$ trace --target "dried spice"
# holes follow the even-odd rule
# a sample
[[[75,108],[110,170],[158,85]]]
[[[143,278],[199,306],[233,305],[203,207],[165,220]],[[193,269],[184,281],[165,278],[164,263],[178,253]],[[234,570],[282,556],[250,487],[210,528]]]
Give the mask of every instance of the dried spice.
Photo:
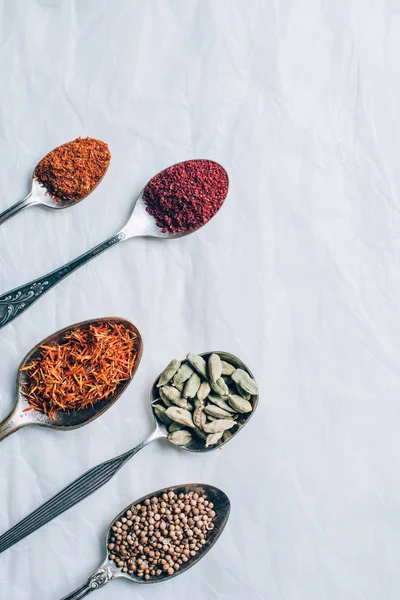
[[[121,383],[131,378],[137,357],[136,334],[121,323],[106,322],[83,328],[79,328],[66,331],[57,341],[40,346],[38,355],[21,370],[25,372],[27,380],[22,386],[22,392],[32,407],[52,417],[60,410],[80,410],[93,405],[115,393]]]
[[[179,432],[179,435],[169,437],[171,442],[183,446],[199,447],[199,444],[208,448],[222,443],[229,438],[229,434],[224,435],[225,431],[232,430],[230,435],[234,435],[245,423],[256,406],[258,390],[257,384],[248,372],[222,359],[220,353],[212,353],[202,356],[193,353],[189,353],[167,385],[153,389],[154,399],[152,403],[156,418],[168,426],[169,434]],[[249,394],[249,399],[245,399],[237,390],[242,390],[235,381],[253,390],[254,394]],[[177,387],[187,375],[182,394]],[[219,376],[224,371],[230,374]],[[172,374],[173,369],[167,373]],[[162,373],[167,372],[168,367]]]
[[[209,160],[202,159],[185,161],[172,166],[153,177],[145,188],[143,197],[147,207],[147,211],[154,217],[158,226],[165,232],[182,232],[195,230],[209,221],[216,213],[222,205],[228,193],[228,177],[226,172],[219,164]]]
[[[206,544],[209,532],[213,530],[216,514],[213,503],[203,494],[192,492],[177,494],[171,490],[132,506],[119,520],[115,521],[111,529],[108,541],[109,558],[125,573],[147,580],[165,575],[172,575],[181,569],[183,565],[195,557]],[[175,432],[174,437],[175,442],[187,441],[188,432]]]
[[[91,193],[106,173],[111,159],[111,155],[108,146],[105,142],[91,138],[79,138],[59,146],[49,153],[40,161],[35,170],[34,177],[41,185],[45,187],[50,196],[58,202],[77,202]]]

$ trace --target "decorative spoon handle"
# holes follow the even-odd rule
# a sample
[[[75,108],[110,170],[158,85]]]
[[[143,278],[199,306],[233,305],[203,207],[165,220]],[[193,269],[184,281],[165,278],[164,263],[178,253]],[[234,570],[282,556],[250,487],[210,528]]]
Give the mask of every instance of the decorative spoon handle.
[[[68,263],[62,267],[40,278],[0,296],[0,328],[4,326],[10,322],[25,311],[45,293],[62,280],[77,269],[104,251],[126,238],[124,232],[120,232]]]
[[[129,459],[150,442],[161,436],[156,429],[151,435],[133,449],[115,458],[109,460],[91,469],[61,491],[48,501],[6,532],[0,538],[0,554],[6,550],[79,502],[97,490],[110,480]]]
[[[99,588],[94,587],[94,588],[90,586],[90,580],[87,582],[82,586],[67,596],[63,597],[63,599],[61,600],[78,600],[85,597],[86,596],[97,589]]]
[[[108,583],[114,578],[111,570],[106,568],[105,566],[101,566],[90,578],[85,584],[67,596],[63,597],[62,600],[78,600],[85,597],[92,592],[104,586]]]
[[[31,205],[37,204],[38,202],[32,198],[32,194],[30,192],[27,196],[10,207],[0,214],[0,225],[10,218],[17,214],[25,208]]]

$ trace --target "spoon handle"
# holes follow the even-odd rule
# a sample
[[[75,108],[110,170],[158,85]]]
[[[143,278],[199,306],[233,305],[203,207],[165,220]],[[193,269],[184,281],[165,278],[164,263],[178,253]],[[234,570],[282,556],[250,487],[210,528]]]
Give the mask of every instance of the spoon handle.
[[[39,203],[32,198],[32,194],[30,192],[27,196],[10,207],[0,214],[0,225],[2,224],[10,218],[17,214],[25,208],[32,205]]]
[[[109,481],[129,459],[149,443],[158,437],[161,437],[156,429],[151,435],[133,449],[115,458],[109,460],[91,469],[68,486],[9,530],[0,536],[0,554],[6,550],[79,502],[90,495]]]
[[[25,311],[45,293],[70,274],[83,265],[98,255],[119,242],[125,239],[126,235],[122,232],[119,232],[102,243],[56,270],[27,284],[6,293],[0,297],[0,329]]]
[[[14,433],[19,429],[25,425],[20,422],[18,422],[14,415],[10,415],[10,416],[0,423],[0,442],[2,442],[5,438]]]
[[[111,581],[114,577],[112,571],[108,568],[106,566],[102,565],[90,578],[85,584],[70,594],[62,598],[62,600],[78,600],[86,596],[90,593],[104,586]]]

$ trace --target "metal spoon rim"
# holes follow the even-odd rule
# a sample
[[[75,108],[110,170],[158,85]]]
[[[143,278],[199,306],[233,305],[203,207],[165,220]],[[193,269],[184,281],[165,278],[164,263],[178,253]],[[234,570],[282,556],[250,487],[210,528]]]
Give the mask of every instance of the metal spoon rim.
[[[107,529],[105,538],[106,554],[106,559],[103,565],[107,564],[111,567],[114,574],[114,578],[124,578],[135,583],[146,584],[162,583],[184,573],[198,562],[211,550],[218,540],[224,530],[230,515],[231,507],[231,503],[228,496],[220,489],[213,485],[201,483],[190,483],[166,487],[145,495],[126,506],[112,521]],[[109,558],[108,541],[112,525],[118,520],[134,505],[141,503],[154,496],[158,496],[165,492],[172,491],[180,493],[187,493],[195,489],[199,492],[201,489],[206,496],[208,491],[221,497],[224,501],[223,508],[222,521],[218,524],[218,528],[214,528],[209,534],[210,542],[205,545],[201,550],[184,565],[172,575],[161,575],[156,578],[148,580],[142,579],[134,575],[130,575],[122,572],[121,568],[116,565],[113,560]],[[218,508],[214,507],[216,514],[215,520],[218,518]]]
[[[113,406],[127,388],[133,379],[140,364],[143,352],[144,345],[142,336],[138,328],[130,321],[121,317],[100,317],[83,321],[63,328],[48,336],[39,343],[34,346],[24,357],[19,366],[17,373],[17,400],[13,411],[10,416],[12,418],[18,415],[26,416],[27,423],[22,422],[21,425],[35,425],[65,431],[77,429],[91,423]],[[137,353],[135,362],[131,377],[127,380],[122,382],[116,392],[111,397],[104,399],[90,407],[77,411],[76,418],[79,415],[84,416],[84,412],[93,410],[94,414],[83,421],[73,424],[59,424],[55,419],[51,419],[48,415],[32,407],[22,392],[23,376],[24,372],[20,370],[26,366],[43,345],[58,339],[66,332],[74,329],[87,327],[92,324],[109,323],[121,323],[128,329],[136,334],[135,348]],[[56,416],[58,415],[66,419],[71,418],[72,411],[57,411]]]
[[[45,186],[40,181],[35,175],[36,170],[41,161],[43,160],[53,152],[59,148],[76,140],[71,140],[69,141],[58,145],[42,157],[33,170],[31,192],[33,199],[36,200],[35,194],[38,194],[38,198],[37,203],[52,209],[65,209],[76,205],[93,193],[98,186],[102,181],[108,171],[112,157],[110,151],[110,159],[106,168],[102,176],[100,177],[95,185],[88,193],[77,199],[69,200],[57,200]],[[34,185],[37,184],[38,188],[36,190]],[[90,139],[96,139],[95,137]],[[102,141],[101,139],[96,141]]]
[[[158,172],[149,179],[139,193],[134,202],[130,215],[121,231],[125,233],[126,238],[142,236],[165,239],[178,239],[197,232],[210,222],[220,211],[223,207],[227,198],[229,191],[229,176],[226,170],[221,164],[214,160],[202,158],[196,158],[194,159],[189,159],[172,164]],[[162,228],[157,225],[155,217],[147,211],[147,205],[144,199],[144,193],[150,182],[156,177],[178,165],[190,162],[200,162],[203,161],[210,162],[220,167],[226,175],[228,184],[227,193],[221,205],[214,215],[204,223],[194,229],[187,230],[180,232],[162,231]],[[145,210],[147,220],[153,224],[153,231],[149,233],[148,231],[141,234],[135,233],[130,233],[130,227],[135,225],[134,218],[138,218],[138,212]]]
[[[242,431],[254,414],[257,408],[259,400],[259,393],[251,396],[251,402],[253,409],[251,412],[244,415],[245,419],[242,425],[234,432],[230,438],[214,446],[199,448],[194,448],[190,446],[178,446],[172,445],[176,448],[188,451],[194,453],[202,453],[209,452],[220,449]],[[213,353],[219,354],[223,360],[233,361],[234,366],[238,365],[237,368],[242,368],[256,381],[254,375],[244,362],[236,356],[228,352],[215,350],[198,354],[204,358]],[[150,404],[153,416],[156,422],[157,428],[164,428],[167,432],[166,436],[168,440],[168,426],[161,422],[156,415],[154,410],[153,403],[157,396],[158,389],[156,385],[161,374],[160,373],[153,384],[150,394]],[[186,361],[185,357],[181,362]]]

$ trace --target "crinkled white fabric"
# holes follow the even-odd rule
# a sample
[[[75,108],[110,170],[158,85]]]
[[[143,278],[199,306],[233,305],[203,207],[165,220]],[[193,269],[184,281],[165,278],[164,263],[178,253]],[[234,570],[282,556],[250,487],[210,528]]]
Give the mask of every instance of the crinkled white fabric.
[[[55,212],[33,207],[0,227],[0,284],[2,293],[54,269],[118,231],[124,223],[136,194],[151,176],[172,163],[194,157],[214,158],[228,168],[231,192],[221,214],[197,234],[178,241],[131,240],[117,246],[68,278],[0,333],[0,417],[6,417],[15,400],[15,376],[20,360],[33,345],[59,328],[90,318],[110,315],[130,318],[144,333],[144,360],[128,390],[107,414],[86,428],[69,433],[25,428],[0,446],[0,532],[5,530],[90,467],[137,444],[153,427],[147,402],[152,381],[172,357],[182,357],[189,351],[225,350],[239,355],[258,377],[262,396],[256,417],[229,446],[206,456],[193,455],[159,442],[140,452],[107,486],[0,557],[0,600],[57,600],[82,584],[103,558],[105,531],[113,516],[134,499],[161,487],[184,482],[207,482],[221,487],[232,500],[232,514],[225,532],[211,553],[191,571],[163,585],[140,586],[118,581],[96,592],[98,599],[191,600],[397,600],[399,592],[400,420],[400,220],[399,216],[400,156],[400,9],[397,0],[122,0],[118,1],[0,0],[0,210],[27,194],[32,168],[49,149],[80,135],[97,137],[109,142],[113,158],[107,176],[91,197],[72,209]]]

